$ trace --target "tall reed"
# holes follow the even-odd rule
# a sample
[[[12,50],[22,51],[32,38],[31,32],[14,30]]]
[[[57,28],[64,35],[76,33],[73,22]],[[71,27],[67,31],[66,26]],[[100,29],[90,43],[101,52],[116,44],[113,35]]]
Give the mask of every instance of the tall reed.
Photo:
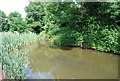
[[[26,73],[25,73],[27,61],[26,58],[26,53],[18,49],[22,49],[24,45],[25,46],[28,45],[34,42],[37,42],[38,38],[38,35],[35,34],[30,32],[28,33],[23,33],[21,34],[17,32],[11,33],[13,32],[1,32],[0,35],[0,55],[1,53],[0,57],[1,61],[0,59],[0,64],[1,62],[5,71],[5,73],[7,77],[7,78],[14,79],[24,79],[26,77]],[[15,50],[15,52],[11,52],[14,50]]]

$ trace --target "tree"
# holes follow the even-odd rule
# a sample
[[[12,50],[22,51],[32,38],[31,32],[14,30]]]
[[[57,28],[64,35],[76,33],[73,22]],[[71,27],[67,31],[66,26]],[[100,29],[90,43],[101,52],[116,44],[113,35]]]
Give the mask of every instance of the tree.
[[[40,5],[43,3],[37,2],[30,2],[30,3],[25,9],[26,13],[27,11],[27,15],[26,19],[29,29],[27,30],[30,30],[36,33],[41,33],[39,32],[43,31],[42,25],[43,27],[42,19],[44,15],[43,7]]]
[[[11,32],[16,31],[17,31],[21,33],[24,32],[27,27],[27,25],[26,21],[23,20],[20,13],[18,12],[14,12],[10,13],[10,15],[8,17],[8,21],[10,25],[10,31],[13,31]]]
[[[76,3],[81,5],[79,6],[77,5],[72,2],[30,2],[30,4],[27,8],[26,6],[27,18],[27,22],[31,28],[32,29],[37,32],[41,29],[44,28],[44,32],[42,34],[50,39],[57,44],[64,45],[74,46],[78,46],[95,49],[103,51],[108,51],[116,53],[118,53],[120,52],[118,48],[119,48],[119,39],[120,37],[118,36],[120,31],[120,26],[119,21],[120,23],[120,18],[119,16],[120,12],[119,7],[120,9],[120,3],[118,2],[105,2],[107,3],[101,2],[87,3],[83,2],[81,3]]]
[[[0,9],[0,31],[8,31],[9,29],[9,27],[7,21],[6,14],[2,11]]]

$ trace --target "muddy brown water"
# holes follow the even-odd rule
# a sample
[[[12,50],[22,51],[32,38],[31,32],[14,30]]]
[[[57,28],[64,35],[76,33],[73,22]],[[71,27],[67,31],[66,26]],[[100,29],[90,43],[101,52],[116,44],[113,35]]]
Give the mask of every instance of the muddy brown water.
[[[28,55],[29,63],[27,70],[28,78],[35,79],[47,79],[51,78],[58,79],[72,79],[70,78],[79,79],[118,79],[118,55],[108,53],[100,52],[94,50],[84,49],[77,47],[70,47],[52,48],[48,47],[41,44],[37,44],[36,48],[32,49],[29,53]]]

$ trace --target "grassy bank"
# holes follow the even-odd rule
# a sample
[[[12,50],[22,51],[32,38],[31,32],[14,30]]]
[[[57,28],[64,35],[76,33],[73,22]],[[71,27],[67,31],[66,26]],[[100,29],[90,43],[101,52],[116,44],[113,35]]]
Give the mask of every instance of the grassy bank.
[[[1,32],[0,35],[1,40],[0,41],[0,47],[1,45],[0,50],[1,53],[0,58],[1,59],[0,62],[1,64],[2,62],[3,68],[5,71],[6,77],[10,78],[11,79],[18,79],[25,78],[26,76],[25,70],[27,62],[26,57],[25,59],[26,54],[25,52],[18,50],[20,49],[24,48],[22,47],[28,45],[32,43],[37,42],[38,38],[38,35],[35,34],[30,32],[28,33],[24,33],[20,34],[17,32],[12,33],[10,32]],[[15,52],[11,52],[14,50],[15,50]]]

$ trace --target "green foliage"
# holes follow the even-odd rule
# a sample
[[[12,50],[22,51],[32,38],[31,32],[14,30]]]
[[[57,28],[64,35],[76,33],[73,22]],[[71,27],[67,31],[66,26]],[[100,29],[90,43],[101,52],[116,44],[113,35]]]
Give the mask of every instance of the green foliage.
[[[3,31],[7,31],[9,30],[13,32],[14,31],[22,32],[27,31],[31,31],[36,33],[40,33],[41,32],[45,34],[44,36],[51,40],[57,44],[73,46],[79,46],[89,48],[91,48],[103,51],[108,51],[116,53],[120,53],[120,43],[119,45],[120,39],[120,35],[119,37],[120,29],[120,19],[119,14],[120,16],[120,9],[119,11],[120,5],[120,3],[118,2],[111,2],[85,3],[86,2],[79,3],[77,3],[81,5],[81,7],[79,7],[75,4],[72,2],[30,2],[30,3],[25,9],[25,10],[27,13],[26,21],[23,20],[20,13],[16,12],[11,13],[8,17],[8,22],[5,21],[6,15],[5,16],[4,12],[0,11],[0,29]]]
[[[27,13],[27,15],[26,20],[29,28],[27,29],[36,33],[41,33],[39,32],[43,31],[42,25],[43,27],[42,18],[44,14],[44,12],[41,5],[43,3],[37,2],[30,2],[30,3],[25,9],[25,10]]]
[[[41,21],[43,23],[43,27],[48,38],[49,38],[54,42],[57,44],[73,46],[79,46],[89,48],[91,48],[103,51],[108,51],[116,53],[119,53],[119,39],[118,34],[120,31],[120,23],[119,25],[120,19],[119,15],[120,13],[119,9],[120,7],[120,3],[118,2],[109,2],[103,3],[105,2],[93,3],[78,3],[82,6],[81,7],[77,7],[76,5],[71,2],[62,2],[64,3],[58,2],[50,2],[48,3],[42,3],[40,9],[42,9],[44,14]]]
[[[8,31],[9,29],[10,28],[6,26],[8,26],[6,18],[6,14],[2,11],[0,9],[0,31]]]
[[[56,35],[52,37],[52,41],[59,44],[60,45],[65,45],[72,46],[70,45],[75,46],[81,46],[82,47],[83,38],[81,33],[77,32],[78,31],[71,30],[67,28],[60,28],[60,30],[57,30],[56,34],[57,33]],[[55,33],[54,31],[56,30],[53,31],[53,32],[49,32],[49,33],[53,33],[54,32]]]
[[[12,12],[8,17],[8,21],[10,29],[9,30],[13,32],[16,31],[20,32],[20,33],[24,32],[27,27],[27,25],[26,21],[23,20],[20,13],[16,12]]]
[[[0,42],[0,47],[2,47],[1,51],[0,49],[1,53],[0,58],[3,58],[0,60],[0,64],[2,62],[3,67],[7,78],[14,79],[26,79],[26,69],[27,63],[26,65],[27,61],[26,56],[26,51],[21,50],[19,50],[23,48],[23,46],[28,45],[31,43],[36,42],[38,40],[38,36],[36,34],[29,32],[31,33],[23,33],[21,34],[17,32],[12,33],[10,32],[2,32],[1,31],[0,36],[2,40],[1,44]]]
[[[0,11],[0,31],[10,31],[14,32],[15,31],[19,31],[14,33],[8,32],[9,33],[4,32],[0,33],[0,39],[3,41],[0,41],[0,51],[2,52],[0,58],[1,58],[0,62],[2,62],[5,70],[5,73],[7,73],[7,77],[12,78],[20,78],[23,76],[22,71],[21,69],[25,70],[25,65],[24,67],[25,62],[24,53],[20,51],[12,52],[10,52],[14,50],[12,49],[17,49],[21,48],[25,45],[30,43],[36,41],[38,36],[36,34],[30,33],[21,33],[27,31],[31,31],[37,33],[41,33],[40,35],[46,38],[51,40],[54,44],[64,45],[71,46],[78,46],[82,47],[95,49],[103,51],[107,51],[120,54],[120,9],[120,3],[118,2],[105,2],[107,3],[102,2],[94,3],[78,3],[82,6],[80,7],[71,2],[45,2],[47,3],[41,2],[30,2],[30,4],[24,9],[27,13],[26,21],[22,19],[21,14],[17,12],[12,12],[7,18],[3,11]]]

